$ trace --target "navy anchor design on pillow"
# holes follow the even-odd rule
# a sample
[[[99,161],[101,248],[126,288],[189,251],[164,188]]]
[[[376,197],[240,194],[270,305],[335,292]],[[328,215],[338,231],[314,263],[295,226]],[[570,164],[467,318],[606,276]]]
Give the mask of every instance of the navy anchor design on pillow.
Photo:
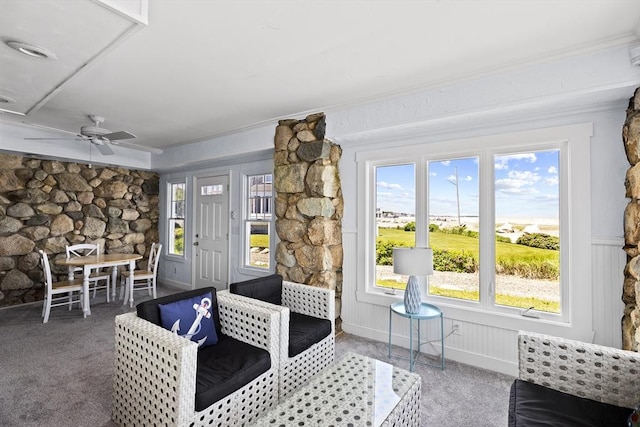
[[[197,315],[187,333],[183,336],[188,339],[192,339],[192,337],[200,332],[201,328],[201,322],[204,317],[208,319],[211,318],[211,312],[208,310],[211,306],[211,300],[208,298],[202,298],[201,304],[193,304],[193,309],[196,311]],[[179,335],[180,327],[180,319],[178,318],[174,323],[171,329],[171,331]],[[207,335],[205,337],[197,341],[200,347],[207,339]]]
[[[159,304],[161,323],[163,327],[179,335],[198,343],[199,347],[206,347],[217,343],[218,339],[213,322],[211,293],[208,293],[201,296],[183,300],[167,304]],[[190,326],[186,333],[182,334],[178,333],[189,324]]]

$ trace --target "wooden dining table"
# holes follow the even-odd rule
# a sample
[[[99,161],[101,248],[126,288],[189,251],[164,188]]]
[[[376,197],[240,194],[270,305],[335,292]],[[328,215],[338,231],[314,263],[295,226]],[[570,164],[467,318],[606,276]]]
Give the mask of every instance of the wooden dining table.
[[[56,259],[55,264],[69,267],[69,280],[73,279],[74,275],[73,271],[75,267],[83,267],[83,311],[86,316],[91,314],[89,299],[89,278],[92,270],[107,267],[112,267],[111,275],[112,289],[112,296],[115,300],[115,291],[117,276],[117,266],[122,265],[128,265],[131,273],[128,278],[130,288],[132,287],[134,278],[133,272],[135,271],[135,261],[142,259],[143,256],[139,254],[102,254],[98,255],[94,255]]]

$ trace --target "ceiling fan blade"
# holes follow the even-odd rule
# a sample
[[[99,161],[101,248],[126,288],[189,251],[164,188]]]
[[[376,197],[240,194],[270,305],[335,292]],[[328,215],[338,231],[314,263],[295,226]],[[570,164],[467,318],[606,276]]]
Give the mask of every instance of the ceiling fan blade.
[[[148,152],[154,154],[162,154],[163,150],[158,148],[142,146],[134,143],[125,142],[118,141],[118,142],[113,144],[115,145],[136,150]]]
[[[80,140],[77,138],[68,137],[66,138],[23,138],[26,140]]]
[[[124,131],[119,131],[115,132],[109,133],[100,136],[111,141],[114,141],[126,139],[136,138],[136,136],[128,132]]]
[[[106,155],[112,155],[115,153],[114,152],[108,144],[104,144],[98,145],[99,144],[94,144],[95,146],[101,154]]]

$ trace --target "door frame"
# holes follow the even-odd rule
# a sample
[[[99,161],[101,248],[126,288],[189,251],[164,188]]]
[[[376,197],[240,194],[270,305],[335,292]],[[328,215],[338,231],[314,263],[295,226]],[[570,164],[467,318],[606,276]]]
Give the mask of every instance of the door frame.
[[[226,193],[228,198],[227,203],[228,209],[231,209],[232,190],[232,175],[231,170],[225,170],[204,172],[192,175],[192,198],[190,220],[192,225],[190,238],[191,270],[191,289],[196,289],[195,278],[197,273],[197,269],[195,251],[193,244],[195,240],[196,223],[197,215],[197,199],[199,187],[198,182],[199,179],[216,177],[226,177],[228,188]],[[231,273],[231,266],[230,245],[231,239],[227,237],[227,243],[226,247],[227,255],[227,290],[230,281]],[[231,221],[228,219],[226,233],[230,237],[231,225]],[[230,220],[230,211],[226,213]]]

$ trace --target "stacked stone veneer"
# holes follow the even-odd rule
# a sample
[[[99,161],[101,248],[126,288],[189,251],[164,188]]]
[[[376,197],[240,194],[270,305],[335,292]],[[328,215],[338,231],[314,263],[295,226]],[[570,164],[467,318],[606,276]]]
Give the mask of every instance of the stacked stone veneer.
[[[622,333],[623,349],[640,351],[640,217],[640,87],[630,100],[627,115],[622,134],[627,157],[631,167],[627,172],[625,183],[626,189],[626,197],[632,198],[625,211],[624,222],[625,250],[628,256],[628,262],[624,272],[625,276],[622,299],[625,305],[624,314],[622,321]]]
[[[54,265],[53,260],[66,256],[66,245],[80,243],[99,243],[104,253],[136,253],[148,255],[151,243],[158,241],[158,227],[159,207],[158,198],[159,180],[156,173],[111,167],[91,167],[82,164],[43,160],[4,154],[0,154],[0,306],[13,305],[43,299],[43,277],[38,250],[43,249],[49,254],[54,274],[60,279],[66,278],[66,270]]]
[[[336,290],[336,329],[340,329],[339,315],[342,284],[342,265],[343,259],[342,236],[343,200],[338,167],[342,151],[340,147],[325,138],[325,113],[309,115],[303,120],[280,120],[275,132],[274,177],[276,224],[276,231],[280,241],[277,246],[275,256],[277,273],[281,274],[285,280]]]

